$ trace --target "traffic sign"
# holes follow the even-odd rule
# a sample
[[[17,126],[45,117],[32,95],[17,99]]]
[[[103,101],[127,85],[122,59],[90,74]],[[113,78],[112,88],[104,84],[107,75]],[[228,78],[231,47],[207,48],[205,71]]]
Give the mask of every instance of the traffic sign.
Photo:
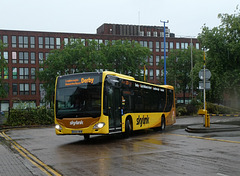
[[[206,88],[205,86],[205,90],[210,90],[211,88],[211,86],[210,81],[206,81],[205,84]],[[204,89],[204,82],[203,81],[199,81],[199,89],[202,90]]]
[[[211,78],[211,74],[210,70],[206,69],[205,70],[205,79],[207,80]],[[204,69],[201,69],[199,72],[199,77],[202,81],[204,78]]]

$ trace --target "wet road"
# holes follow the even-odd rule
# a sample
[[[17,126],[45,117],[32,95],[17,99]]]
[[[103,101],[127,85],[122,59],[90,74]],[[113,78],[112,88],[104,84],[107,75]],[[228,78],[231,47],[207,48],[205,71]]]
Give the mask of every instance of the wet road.
[[[120,135],[102,136],[94,136],[88,141],[84,141],[82,136],[56,136],[53,127],[45,128],[23,129],[19,129],[7,131],[6,134],[44,163],[52,168],[58,173],[62,175],[92,175],[106,176],[110,175],[114,176],[119,175],[147,175],[151,176],[158,175],[203,175],[226,176],[224,175],[234,176],[240,174],[240,131],[211,133],[204,133],[196,134],[188,133],[184,130],[187,125],[202,123],[202,118],[195,117],[193,118],[185,118],[177,119],[177,123],[173,126],[167,128],[165,132],[155,132],[151,130],[137,132],[131,137],[127,139],[123,139]],[[213,122],[219,122],[239,124],[240,118],[223,118],[218,117],[210,119]]]

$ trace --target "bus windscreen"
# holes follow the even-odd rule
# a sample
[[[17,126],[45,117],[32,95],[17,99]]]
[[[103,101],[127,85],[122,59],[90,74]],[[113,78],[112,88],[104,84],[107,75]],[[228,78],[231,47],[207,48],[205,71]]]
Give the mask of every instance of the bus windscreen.
[[[77,74],[73,76],[59,77],[57,84],[56,101],[57,111],[56,118],[62,119],[65,118],[70,118],[93,117],[99,117],[101,113],[101,98],[102,78],[102,74]]]

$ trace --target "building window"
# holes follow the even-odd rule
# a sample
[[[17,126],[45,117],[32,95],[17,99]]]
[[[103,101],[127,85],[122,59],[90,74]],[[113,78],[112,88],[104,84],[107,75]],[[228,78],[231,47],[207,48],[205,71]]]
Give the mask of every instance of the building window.
[[[4,35],[3,38],[3,43],[6,48],[8,44],[8,36]]]
[[[29,95],[29,84],[20,84],[20,95]]]
[[[35,37],[30,37],[30,46],[31,48],[35,48]]]
[[[43,53],[39,53],[39,59],[38,57],[39,61],[39,64],[42,64],[43,62]]]
[[[160,32],[160,37],[164,37],[164,32]]]
[[[160,56],[156,56],[156,66],[159,66],[160,60]]]
[[[55,45],[54,40],[54,38],[52,37],[50,37],[50,49],[54,49],[55,46],[53,45]]]
[[[156,79],[159,80],[161,79],[160,74],[160,70],[158,69],[156,69]]]
[[[39,46],[37,47],[42,48],[43,48],[43,37],[38,37],[38,44]]]
[[[31,64],[35,64],[36,62],[35,52],[31,52]]]
[[[156,52],[157,52],[161,51],[159,49],[160,47],[159,42],[156,42]]]
[[[31,79],[35,79],[36,77],[36,68],[31,68]]]
[[[22,79],[29,79],[29,69],[27,68],[19,68],[19,78]]]
[[[5,51],[3,53],[4,60],[5,58],[6,63],[8,63],[8,53],[9,52]]]
[[[17,79],[17,69],[18,68],[14,67],[12,69],[12,77],[13,79]]]
[[[161,42],[161,52],[164,52],[164,42]],[[165,42],[166,52],[168,52],[168,42]]]
[[[29,64],[28,63],[28,58],[29,60],[28,56],[28,52],[19,52],[19,63]]]
[[[9,72],[8,68],[4,68],[4,79],[8,79],[9,77]]]
[[[154,38],[155,37],[157,37],[157,32],[155,30],[153,33]]]
[[[149,72],[149,77],[151,81],[152,79],[153,81],[154,77],[153,69],[150,69]]]
[[[196,43],[196,49],[200,49],[200,47],[199,43]]]
[[[153,56],[150,56],[149,61],[149,65],[152,66],[153,66]]]
[[[50,48],[50,38],[49,37],[45,37],[45,48],[48,49]]]
[[[149,47],[150,51],[153,51],[153,42],[151,41],[149,41]]]
[[[12,36],[12,48],[16,48],[17,45],[16,36]]]
[[[17,63],[17,53],[16,52],[12,52],[12,63]]]
[[[18,95],[18,84],[13,83],[12,86],[12,95]]]
[[[185,49],[188,49],[188,43],[185,43]]]
[[[61,48],[61,42],[60,38],[56,38],[56,48],[59,49]]]
[[[0,110],[3,111],[9,111],[9,101],[0,101]]]
[[[184,49],[185,46],[184,43],[181,43],[181,49]]]
[[[68,43],[68,38],[64,38],[64,45],[66,46]]]
[[[173,42],[170,42],[170,49],[171,51],[174,47],[174,46]]]
[[[26,36],[24,36],[24,48],[28,48],[28,37]]]
[[[86,39],[81,39],[81,43],[82,42],[85,47],[86,45]],[[107,45],[106,42],[107,41],[109,40],[105,40],[105,45]]]
[[[176,42],[176,49],[180,49],[180,43],[178,42]]]
[[[144,41],[144,47],[148,47],[148,42],[146,41]]]
[[[144,36],[144,31],[140,31],[140,36]]]
[[[23,48],[23,36],[19,36],[18,39],[19,48]]]
[[[36,95],[36,84],[32,83],[34,84],[31,84],[31,93],[32,95]]]
[[[151,32],[149,31],[147,31],[147,36],[151,37],[149,36],[151,36]]]

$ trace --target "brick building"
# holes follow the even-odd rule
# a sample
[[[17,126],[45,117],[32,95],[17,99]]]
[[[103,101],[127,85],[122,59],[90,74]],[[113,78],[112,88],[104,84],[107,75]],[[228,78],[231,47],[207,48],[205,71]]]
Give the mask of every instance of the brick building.
[[[84,41],[87,39],[98,41],[100,43],[116,40],[133,40],[139,42],[142,46],[147,47],[152,51],[153,55],[148,60],[149,66],[147,67],[148,73],[148,81],[154,83],[159,83],[159,79],[161,75],[161,67],[159,66],[160,60],[164,58],[164,44],[163,40],[164,34],[164,29],[160,26],[143,26],[133,25],[111,24],[102,24],[97,30],[97,34],[70,33],[50,32],[21,31],[15,30],[0,30],[0,38],[7,47],[4,51],[3,55],[7,62],[7,69],[1,72],[1,76],[8,85],[8,97],[0,100],[0,110],[7,111],[9,107],[13,107],[18,105],[19,101],[25,102],[31,106],[38,106],[43,103],[44,91],[41,87],[41,84],[36,77],[36,70],[41,70],[40,64],[47,58],[50,51],[54,49],[58,49],[63,48],[63,43],[68,43],[72,39],[76,39],[80,38]],[[166,50],[167,54],[170,49],[186,49],[191,43],[191,38],[177,38],[166,26]],[[192,40],[193,46],[199,49],[199,41],[195,38]]]

